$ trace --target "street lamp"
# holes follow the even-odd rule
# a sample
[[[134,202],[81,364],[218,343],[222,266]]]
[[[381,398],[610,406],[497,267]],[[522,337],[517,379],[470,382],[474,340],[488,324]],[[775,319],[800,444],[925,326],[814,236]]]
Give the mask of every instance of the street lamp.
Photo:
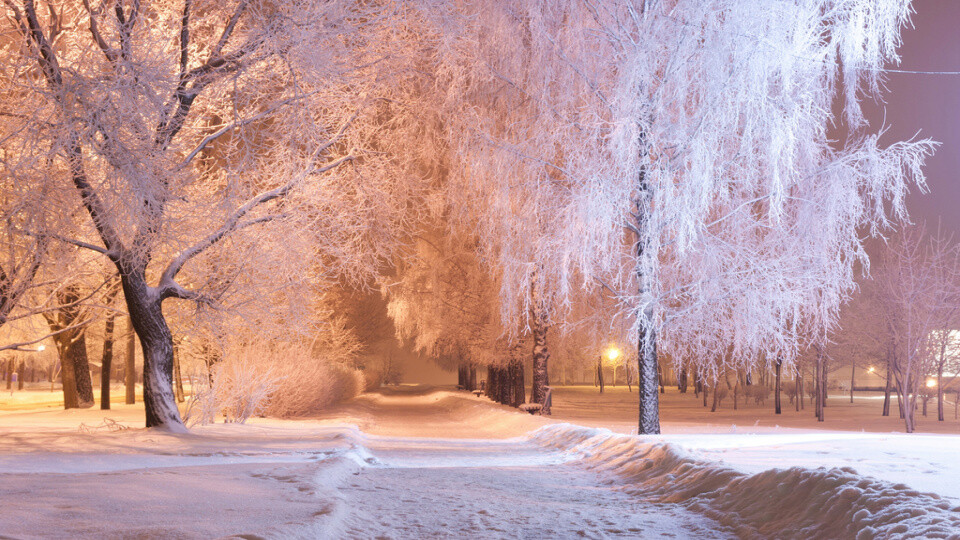
[[[935,379],[931,378],[927,380],[926,385],[929,388],[934,388],[936,385],[937,384]]]
[[[620,350],[614,346],[611,346],[605,353],[607,358],[610,362],[614,362],[620,355]]]
[[[41,352],[45,350],[45,345],[39,345],[37,348],[37,352]]]
[[[872,366],[870,366],[867,370],[868,373],[873,373],[875,372],[875,368]]]

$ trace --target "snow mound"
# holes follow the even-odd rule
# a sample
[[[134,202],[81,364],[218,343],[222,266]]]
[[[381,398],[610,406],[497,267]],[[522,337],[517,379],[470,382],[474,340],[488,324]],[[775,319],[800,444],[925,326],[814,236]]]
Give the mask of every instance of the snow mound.
[[[935,494],[921,493],[902,484],[894,484],[861,475],[851,468],[801,468],[773,469],[750,475],[698,457],[674,444],[647,440],[639,436],[617,434],[605,429],[585,428],[569,424],[553,424],[529,434],[530,441],[545,447],[565,451],[591,469],[614,474],[627,492],[651,502],[676,503],[714,519],[740,537],[772,537],[787,538],[840,537],[864,539],[905,537],[960,538],[960,509]]]

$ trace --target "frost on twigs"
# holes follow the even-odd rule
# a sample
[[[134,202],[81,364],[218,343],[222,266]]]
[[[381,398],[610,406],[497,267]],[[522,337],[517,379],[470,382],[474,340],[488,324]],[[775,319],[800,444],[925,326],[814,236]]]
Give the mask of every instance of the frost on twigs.
[[[187,425],[206,424],[214,423],[220,415],[225,423],[244,423],[249,418],[263,413],[271,396],[275,393],[280,381],[269,368],[265,370],[249,359],[249,354],[246,358],[229,358],[218,363],[212,370],[212,380],[196,389],[188,402],[184,420]]]
[[[450,104],[451,199],[478,221],[482,247],[500,263],[503,320],[525,319],[537,283],[549,284],[556,318],[571,314],[580,290],[612,289],[638,335],[659,336],[658,349],[677,362],[693,361],[709,372],[733,363],[754,364],[779,354],[788,366],[799,350],[835,323],[839,307],[853,289],[857,265],[865,262],[862,233],[878,234],[906,215],[904,197],[910,188],[925,188],[921,166],[935,145],[926,139],[882,145],[862,121],[859,101],[880,94],[883,66],[897,61],[896,46],[910,10],[907,0],[873,0],[792,2],[691,0],[585,2],[572,0],[546,3],[488,1],[472,5],[470,23],[439,51]],[[836,100],[852,132],[846,141],[830,140]]]

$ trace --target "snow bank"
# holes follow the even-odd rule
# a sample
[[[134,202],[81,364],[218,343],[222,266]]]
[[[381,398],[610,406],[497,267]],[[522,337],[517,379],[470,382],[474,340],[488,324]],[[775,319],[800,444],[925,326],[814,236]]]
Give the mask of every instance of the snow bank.
[[[617,434],[605,429],[581,427],[569,424],[557,424],[544,427],[530,434],[530,441],[545,447],[565,451],[592,469],[615,474],[628,492],[651,502],[679,504],[713,519],[741,537],[809,538],[814,537],[886,538],[904,535],[932,538],[960,538],[960,509],[938,495],[921,493],[902,484],[894,484],[859,475],[851,468],[800,468],[773,469],[751,475],[697,457],[676,444],[645,441],[642,437]]]

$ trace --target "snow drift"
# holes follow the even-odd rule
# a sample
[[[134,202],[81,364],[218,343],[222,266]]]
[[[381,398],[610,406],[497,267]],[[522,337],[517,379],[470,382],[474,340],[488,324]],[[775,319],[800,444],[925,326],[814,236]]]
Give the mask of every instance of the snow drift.
[[[529,437],[532,442],[548,448],[562,450],[592,469],[613,474],[627,492],[652,502],[679,504],[713,519],[740,537],[810,538],[815,537],[883,538],[905,536],[935,538],[960,538],[960,509],[936,494],[921,493],[902,484],[894,484],[859,475],[851,468],[800,468],[773,469],[752,475],[701,459],[674,444],[654,441],[636,436],[616,434],[606,429],[585,428],[569,424],[554,424],[535,431]]]

